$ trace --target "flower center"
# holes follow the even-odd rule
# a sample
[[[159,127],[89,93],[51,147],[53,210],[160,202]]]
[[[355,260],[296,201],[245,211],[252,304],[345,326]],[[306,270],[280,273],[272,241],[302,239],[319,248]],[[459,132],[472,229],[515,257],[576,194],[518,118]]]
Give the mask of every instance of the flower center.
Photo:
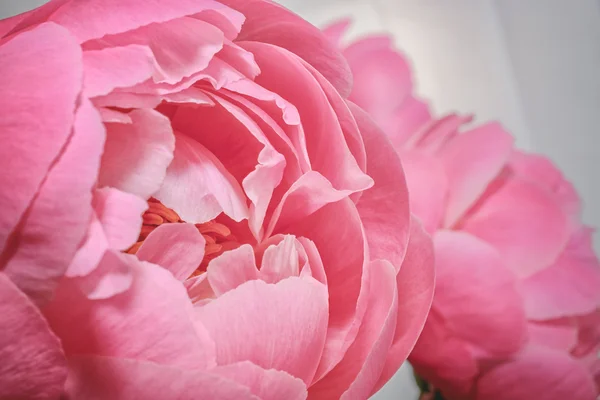
[[[205,252],[201,263],[192,276],[197,275],[205,271],[210,261],[226,251],[239,247],[237,240],[228,227],[221,223],[212,220],[205,223],[195,224],[196,227],[205,240]],[[125,252],[135,255],[149,234],[162,224],[171,223],[185,223],[175,211],[165,206],[159,201],[151,197],[148,202],[148,208],[143,215],[143,223],[138,240],[133,246]]]

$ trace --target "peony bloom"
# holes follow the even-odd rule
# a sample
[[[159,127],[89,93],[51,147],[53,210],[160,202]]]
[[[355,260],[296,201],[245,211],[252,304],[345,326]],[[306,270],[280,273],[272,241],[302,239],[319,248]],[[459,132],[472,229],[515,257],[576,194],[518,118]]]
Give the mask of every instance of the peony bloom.
[[[384,384],[408,356],[425,322],[433,294],[433,248],[428,234],[409,215],[407,188],[399,159],[384,135],[359,108],[344,100],[351,87],[349,70],[343,58],[319,30],[282,7],[265,0],[54,0],[33,11],[0,22],[1,178],[0,211],[0,399],[264,399],[365,399]]]
[[[403,161],[409,187],[411,208],[433,236],[436,262],[436,293],[428,320],[410,360],[416,371],[449,399],[506,400],[526,400],[534,398],[592,400],[599,394],[600,376],[600,264],[592,249],[591,230],[580,222],[581,202],[572,186],[549,160],[539,155],[528,154],[515,149],[512,137],[497,122],[470,127],[471,118],[451,115],[437,119],[432,117],[426,103],[414,96],[410,68],[405,58],[395,50],[389,37],[373,36],[352,43],[343,49],[354,76],[354,88],[349,98],[368,112],[387,134]],[[349,21],[342,21],[326,28],[326,35],[339,44]]]

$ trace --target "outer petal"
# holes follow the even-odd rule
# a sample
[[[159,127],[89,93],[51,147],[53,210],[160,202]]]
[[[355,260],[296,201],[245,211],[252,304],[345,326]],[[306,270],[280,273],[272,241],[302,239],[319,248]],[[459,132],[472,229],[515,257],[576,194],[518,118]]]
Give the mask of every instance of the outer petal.
[[[439,231],[434,235],[437,275],[436,292],[434,302],[435,306],[447,320],[450,328],[459,336],[492,355],[507,356],[519,350],[526,337],[526,321],[521,299],[516,286],[516,278],[504,264],[500,256],[491,246],[472,236],[461,232]]]
[[[523,289],[526,311],[529,319],[540,320],[588,314],[600,307],[600,263],[593,250],[592,243],[592,230],[588,228],[581,228],[571,238],[564,251],[554,264],[524,280]]]
[[[4,400],[17,399],[50,400],[58,398],[62,392],[63,385],[67,375],[67,367],[65,358],[61,348],[60,340],[54,335],[38,310],[27,298],[8,278],[5,274],[0,273],[0,329],[2,333],[0,339],[0,398]]]
[[[192,224],[170,223],[172,224],[164,224],[158,227],[149,234],[135,255],[141,260],[149,262],[162,266],[171,272],[176,279],[183,281],[189,277],[200,265],[204,256],[205,251],[205,240],[196,227]]]
[[[82,98],[82,103],[77,112],[74,125],[73,134],[67,147],[48,174],[26,216],[21,222],[21,230],[12,238],[10,259],[3,270],[20,288],[37,302],[42,303],[49,299],[56,285],[67,269],[84,238],[92,215],[92,190],[96,181],[105,135],[99,115],[88,100]]]
[[[366,113],[354,105],[349,105],[355,117],[365,144],[367,159],[367,173],[374,179],[375,185],[364,192],[357,203],[357,207],[366,233],[371,259],[382,259],[389,260],[396,269],[400,268],[408,244],[410,224],[409,197],[403,170],[400,160],[389,141],[381,130],[377,127]]]
[[[239,11],[247,17],[246,21],[237,40],[255,41],[272,44],[284,48],[301,57],[326,77],[343,96],[348,96],[352,85],[352,76],[345,59],[336,48],[320,30],[302,18],[283,7],[273,2],[264,0],[223,0],[221,2]]]
[[[507,181],[499,180],[492,185],[480,202],[461,224],[461,228],[493,245],[505,260],[507,266],[521,277],[529,276],[552,264],[563,250],[569,237],[569,224],[567,216],[554,197],[537,186],[518,178],[514,178]]]
[[[327,36],[330,41],[340,47],[342,39],[352,22],[352,18],[342,18],[322,28],[322,32]]]
[[[183,369],[135,360],[93,356],[79,356],[70,358],[70,375],[66,387],[67,393],[74,399],[99,400],[120,400],[143,399],[178,400],[216,399],[223,400],[261,400],[252,394],[250,389],[232,380],[223,378],[218,375],[199,370]]]
[[[396,274],[394,268],[388,261],[374,261],[368,266],[372,271],[369,292],[369,301],[366,314],[354,343],[350,346],[344,357],[337,366],[322,379],[310,388],[310,399],[364,399],[368,398],[385,364],[387,353],[392,343],[397,319],[398,295],[394,279]]]
[[[312,279],[289,278],[274,285],[267,284],[258,280],[247,282],[230,291],[213,301],[196,309],[199,319],[206,327],[216,344],[217,356],[217,363],[221,365],[248,360],[266,369],[272,368],[287,372],[292,375],[301,379],[308,385],[312,380],[322,353],[327,326],[327,295],[325,286]]]
[[[183,368],[204,368],[214,366],[214,345],[210,339],[198,333],[192,320],[192,305],[183,286],[167,271],[155,265],[137,262],[130,264],[134,277],[132,286],[126,293],[100,301],[88,300],[72,282],[63,282],[53,302],[44,310],[46,317],[54,331],[60,336],[66,353],[70,356],[79,354],[120,357],[151,361]]]
[[[566,399],[581,400],[595,400],[597,396],[595,385],[590,374],[582,365],[565,353],[539,348],[528,348],[513,361],[502,364],[483,375],[477,383],[476,398],[496,400],[530,400],[542,396],[546,400],[562,400]]]
[[[161,114],[153,110],[142,109],[128,113],[134,123],[130,124],[107,124],[107,141],[102,159],[102,163],[99,180],[99,186],[111,186],[123,191],[131,193],[146,199],[158,190],[165,176],[167,167],[171,163],[175,146],[173,133],[169,120]]]
[[[442,148],[439,155],[445,167],[449,182],[449,195],[445,221],[445,226],[450,227],[467,211],[484,192],[489,183],[497,176],[508,161],[513,148],[513,138],[497,124],[488,124],[456,136]]]
[[[81,89],[82,69],[80,48],[66,30],[53,24],[44,24],[9,40],[0,46],[0,106],[2,113],[0,120],[0,160],[3,172],[0,176],[0,242],[0,253],[6,248],[8,237],[30,204],[52,164],[56,159],[70,136],[74,118],[76,99]],[[45,68],[39,68],[42,63]]]

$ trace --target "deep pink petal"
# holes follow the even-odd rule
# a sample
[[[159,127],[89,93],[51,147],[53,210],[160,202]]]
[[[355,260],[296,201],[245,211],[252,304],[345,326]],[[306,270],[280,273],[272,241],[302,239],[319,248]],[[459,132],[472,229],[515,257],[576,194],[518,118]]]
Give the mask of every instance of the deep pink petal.
[[[88,355],[111,356],[158,362],[163,364],[185,368],[205,368],[215,365],[213,342],[205,335],[200,335],[194,325],[192,305],[182,284],[173,277],[171,273],[156,265],[137,261],[129,263],[133,276],[133,282],[129,290],[122,294],[102,301],[92,300],[85,297],[74,282],[64,281],[57,292],[54,301],[43,311],[54,331],[60,336],[66,353],[70,356],[79,354]],[[123,255],[134,260],[135,256]]]
[[[374,180],[374,186],[362,193],[357,205],[366,234],[371,259],[382,259],[390,261],[397,271],[400,267],[408,244],[410,228],[409,193],[400,159],[389,141],[384,134],[374,123],[366,113],[354,105],[350,104],[351,111],[355,117],[364,141],[367,157],[367,172]]]
[[[193,224],[185,223],[172,223],[159,226],[148,235],[135,255],[142,261],[146,261],[160,266],[170,271],[176,279],[183,281],[189,277],[200,265],[204,256],[205,250],[205,240],[198,230]]]
[[[322,379],[310,388],[311,399],[365,399],[369,397],[384,367],[387,355],[393,339],[398,315],[398,294],[395,282],[396,271],[391,263],[382,260],[372,262],[369,267],[372,271],[370,282],[369,297],[366,314],[354,343],[349,348],[344,357],[337,366]]]
[[[578,338],[577,325],[568,319],[562,319],[560,320],[541,322],[530,321],[528,325],[529,340],[533,345],[547,347],[568,353],[574,348],[577,343]]]
[[[206,327],[216,344],[217,364],[222,365],[247,360],[266,369],[272,368],[287,372],[309,384],[312,380],[322,353],[327,326],[327,294],[325,286],[312,279],[289,278],[274,285],[257,280],[247,282],[228,292],[204,306],[195,308],[199,319]]]
[[[0,159],[3,172],[0,176],[0,187],[11,190],[3,190],[0,199],[0,252],[6,250],[8,237],[13,230],[38,191],[51,166],[67,142],[73,126],[77,97],[81,89],[82,70],[81,59],[81,50],[68,31],[54,24],[44,24],[9,40],[0,46],[0,105],[3,117],[0,121]]]
[[[202,370],[184,369],[136,360],[94,356],[78,356],[71,357],[69,367],[70,372],[66,387],[66,391],[72,399],[101,400],[121,400],[144,399],[181,400],[214,399],[225,400],[261,400],[252,394],[249,388],[232,380]]]
[[[50,298],[54,289],[72,261],[79,246],[84,240],[92,214],[92,190],[96,182],[105,136],[105,132],[98,113],[88,100],[83,99],[75,117],[73,132],[68,145],[49,172],[27,214],[21,221],[21,229],[12,237],[8,261],[3,271],[27,294],[36,302],[42,303]]]
[[[540,320],[588,314],[600,307],[600,263],[593,249],[591,229],[583,227],[572,235],[564,251],[552,265],[525,279],[522,285],[526,311],[529,319]]]
[[[252,246],[246,244],[224,253],[210,262],[207,269],[207,278],[210,285],[214,292],[217,296],[234,289],[247,281],[258,279],[258,271],[255,260],[254,253]]]
[[[488,124],[458,135],[450,141],[441,150],[439,156],[445,168],[449,183],[449,189],[447,209],[445,217],[445,226],[452,226],[484,192],[488,185],[497,176],[508,161],[513,147],[513,138],[497,124]]]
[[[5,274],[0,273],[0,329],[2,333],[0,339],[0,399],[16,399],[49,400],[59,398],[67,375],[67,365],[60,341],[50,329],[40,312],[29,300],[8,278]]]
[[[162,203],[175,210],[183,220],[192,223],[202,223],[213,219],[223,212],[237,222],[248,217],[248,210],[246,205],[245,196],[239,184],[235,179],[224,167],[219,159],[198,142],[184,135],[177,135],[174,160],[169,167],[163,184],[160,189],[155,195]]]
[[[544,400],[562,400],[566,399],[581,400],[595,400],[597,396],[595,385],[590,373],[580,364],[565,353],[541,348],[532,347],[523,352],[513,361],[504,363],[483,375],[478,382],[476,392],[476,398],[498,400],[529,400],[543,396]]]
[[[270,1],[262,0],[225,0],[221,2],[243,13],[247,19],[237,40],[261,42],[270,44],[284,48],[301,57],[315,68],[332,83],[335,88],[344,96],[349,95],[352,84],[352,76],[346,61],[337,49],[320,30],[303,19],[282,6]]]
[[[434,301],[435,306],[447,320],[450,328],[460,337],[489,353],[501,356],[507,356],[517,351],[523,344],[526,337],[526,320],[521,298],[516,285],[516,277],[506,266],[498,252],[488,244],[466,233],[449,231],[438,231],[434,237],[436,264],[436,291]]]
[[[165,176],[167,168],[172,161],[175,142],[171,126],[169,120],[159,113],[153,110],[142,109],[129,112],[133,124],[107,124],[107,140],[103,156],[99,180],[99,186],[110,186],[146,199],[158,190]]]
[[[497,187],[492,186],[479,204],[461,224],[461,228],[493,245],[505,260],[507,266],[521,277],[529,276],[552,264],[563,250],[569,238],[569,222],[566,214],[552,195],[527,181],[516,177],[504,182],[500,180]]]

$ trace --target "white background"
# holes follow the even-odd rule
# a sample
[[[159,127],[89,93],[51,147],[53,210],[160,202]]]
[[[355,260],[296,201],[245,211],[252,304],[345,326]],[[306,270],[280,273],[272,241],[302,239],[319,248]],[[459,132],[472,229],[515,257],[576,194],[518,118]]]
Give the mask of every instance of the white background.
[[[451,111],[475,112],[480,120],[499,119],[517,138],[518,146],[549,155],[575,184],[586,204],[584,222],[600,227],[600,193],[596,159],[600,156],[598,123],[600,110],[600,0],[278,0],[316,24],[321,25],[338,17],[353,16],[356,21],[351,32],[352,36],[372,32],[388,32],[394,36],[397,44],[410,56],[415,67],[419,93],[431,100],[434,110],[440,113]],[[418,397],[408,369],[404,368],[375,398],[379,400],[412,400]],[[0,17],[9,16],[41,4],[45,0],[0,0]],[[596,236],[596,249],[600,250],[600,237]]]

